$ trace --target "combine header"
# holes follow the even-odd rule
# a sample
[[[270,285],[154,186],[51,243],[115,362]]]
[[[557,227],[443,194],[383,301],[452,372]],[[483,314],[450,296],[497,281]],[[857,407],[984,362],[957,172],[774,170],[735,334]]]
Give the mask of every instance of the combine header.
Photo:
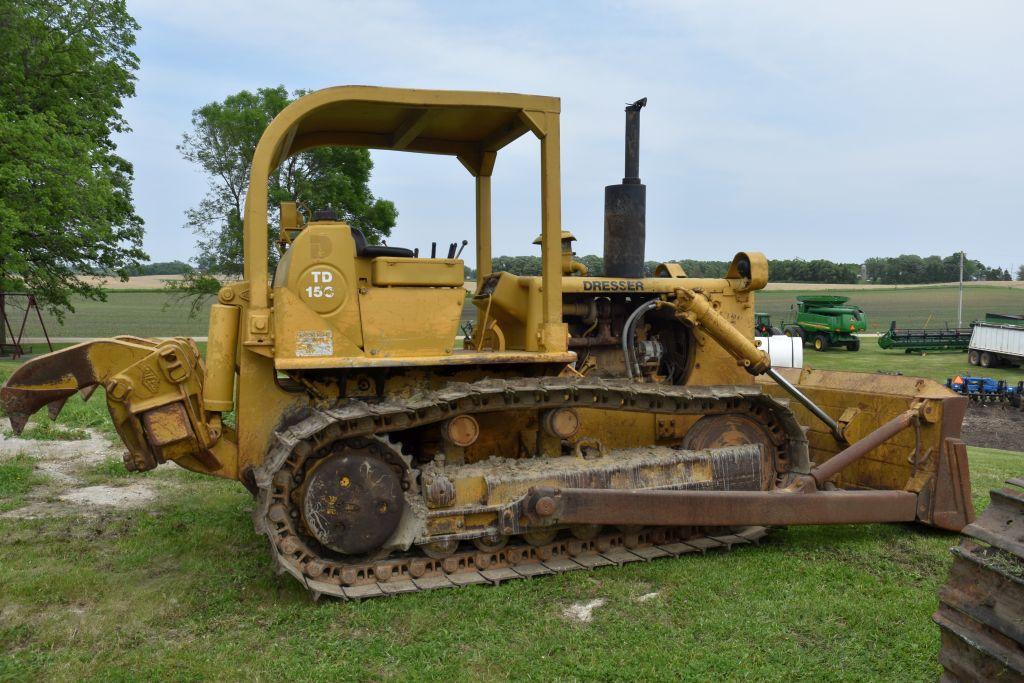
[[[947,328],[938,330],[918,329],[897,329],[896,321],[892,321],[890,327],[887,332],[878,338],[878,345],[884,349],[905,349],[907,353],[919,353],[929,351],[944,351],[953,350],[966,351],[971,338],[972,328]]]

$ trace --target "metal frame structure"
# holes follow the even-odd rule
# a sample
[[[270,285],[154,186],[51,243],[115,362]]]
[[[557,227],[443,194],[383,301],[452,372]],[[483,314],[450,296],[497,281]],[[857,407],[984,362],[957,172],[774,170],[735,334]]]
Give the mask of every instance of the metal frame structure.
[[[475,178],[477,271],[481,279],[491,272],[491,178],[498,151],[526,133],[532,133],[540,140],[541,226],[543,308],[537,332],[543,351],[566,351],[566,328],[562,321],[560,146],[559,122],[560,102],[558,98],[516,94],[461,91],[415,90],[361,86],[339,86],[311,93],[286,107],[266,129],[255,150],[245,208],[244,249],[245,280],[250,283],[251,305],[243,342],[250,350],[273,345],[268,324],[269,282],[267,233],[268,225],[268,179],[287,158],[317,146],[338,145],[455,156]]]
[[[34,295],[30,293],[14,293],[0,292],[0,338],[5,338],[5,332],[10,334],[10,342],[0,343],[0,357],[10,354],[13,359],[17,359],[25,353],[22,343],[25,327],[31,310],[35,309],[49,352],[54,350],[38,305]],[[7,300],[11,297],[26,297],[25,312],[16,336],[7,313]]]

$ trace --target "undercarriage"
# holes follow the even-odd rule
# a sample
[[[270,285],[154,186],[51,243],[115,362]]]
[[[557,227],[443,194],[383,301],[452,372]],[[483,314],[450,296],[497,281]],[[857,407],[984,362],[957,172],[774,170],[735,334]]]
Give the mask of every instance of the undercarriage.
[[[275,436],[275,446],[255,475],[259,500],[254,515],[257,529],[267,534],[279,569],[295,576],[314,594],[358,598],[471,583],[494,583],[513,578],[674,555],[758,540],[770,524],[914,521],[919,515],[919,495],[905,491],[840,491],[828,480],[835,474],[811,463],[804,431],[784,401],[765,395],[758,386],[682,387],[569,377],[451,385],[439,391],[374,403],[351,400],[316,410]],[[496,416],[509,426],[528,416],[538,425],[535,448],[525,447],[519,457],[474,456],[468,420],[478,424]],[[590,422],[654,413],[663,428],[655,444],[612,448],[584,435]],[[690,425],[678,436],[664,426],[677,422]],[[434,433],[441,448],[424,449]]]

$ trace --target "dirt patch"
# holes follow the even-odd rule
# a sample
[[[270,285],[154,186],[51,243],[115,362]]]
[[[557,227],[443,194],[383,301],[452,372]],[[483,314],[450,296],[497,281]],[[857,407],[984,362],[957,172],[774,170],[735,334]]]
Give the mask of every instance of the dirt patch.
[[[1024,451],[1024,411],[1014,408],[971,401],[964,419],[962,429],[962,439],[969,445],[1015,451]]]
[[[99,514],[103,509],[136,507],[153,499],[157,493],[156,486],[150,481],[135,481],[123,486],[86,485],[82,478],[91,468],[112,458],[119,458],[123,449],[114,446],[101,434],[88,429],[88,438],[84,440],[64,441],[45,441],[0,437],[0,462],[24,452],[35,460],[35,469],[47,479],[47,484],[34,488],[26,497],[27,505],[2,513],[0,517],[28,519],[70,514]],[[0,418],[0,434],[9,427],[9,420]]]
[[[603,606],[608,602],[603,598],[599,598],[583,603],[576,603],[571,605],[563,610],[563,615],[566,619],[580,623],[587,623],[592,620],[594,610]]]
[[[61,488],[80,485],[78,473],[87,468],[118,454],[107,439],[95,432],[90,432],[88,439],[71,441],[44,441],[0,436],[0,460],[23,453],[36,459],[35,469],[50,480],[52,484]],[[5,427],[10,423],[4,418],[1,425]],[[7,515],[15,515],[16,511],[10,511]]]
[[[138,505],[153,498],[156,490],[149,486],[136,484],[118,487],[100,485],[78,488],[59,496],[59,500],[71,503],[79,504],[120,507]]]

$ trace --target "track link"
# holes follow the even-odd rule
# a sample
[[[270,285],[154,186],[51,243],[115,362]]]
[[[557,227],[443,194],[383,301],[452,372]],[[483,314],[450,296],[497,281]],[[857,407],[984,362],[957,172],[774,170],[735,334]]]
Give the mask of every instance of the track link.
[[[310,455],[334,442],[358,438],[377,440],[376,450],[401,454],[400,445],[388,442],[388,434],[433,423],[461,414],[499,411],[581,407],[678,415],[746,413],[768,427],[775,449],[774,462],[781,479],[809,471],[806,436],[785,402],[762,393],[757,386],[681,387],[620,381],[567,378],[488,380],[471,384],[455,384],[402,401],[388,400],[378,403],[349,400],[327,408],[315,409],[303,420],[275,434],[275,442],[255,476],[259,492],[253,519],[258,531],[267,534],[278,572],[293,574],[317,599],[324,594],[350,600],[473,584],[495,584],[521,578],[680,555],[753,542],[767,534],[765,527],[747,527],[742,529],[649,527],[637,530],[610,530],[584,541],[564,533],[548,544],[532,545],[518,540],[497,551],[458,551],[437,560],[414,547],[383,558],[355,557],[341,561],[324,556],[320,548],[298,532],[290,495],[302,462]],[[409,459],[404,457],[407,489],[414,493],[418,484]]]
[[[1005,482],[1011,486],[991,491],[989,505],[981,516],[963,529],[961,543],[951,549],[954,559],[947,582],[939,591],[939,607],[932,617],[941,629],[940,662],[944,669],[941,681],[962,681],[985,680],[1024,681],[1024,532],[1024,479],[1014,478]]]

